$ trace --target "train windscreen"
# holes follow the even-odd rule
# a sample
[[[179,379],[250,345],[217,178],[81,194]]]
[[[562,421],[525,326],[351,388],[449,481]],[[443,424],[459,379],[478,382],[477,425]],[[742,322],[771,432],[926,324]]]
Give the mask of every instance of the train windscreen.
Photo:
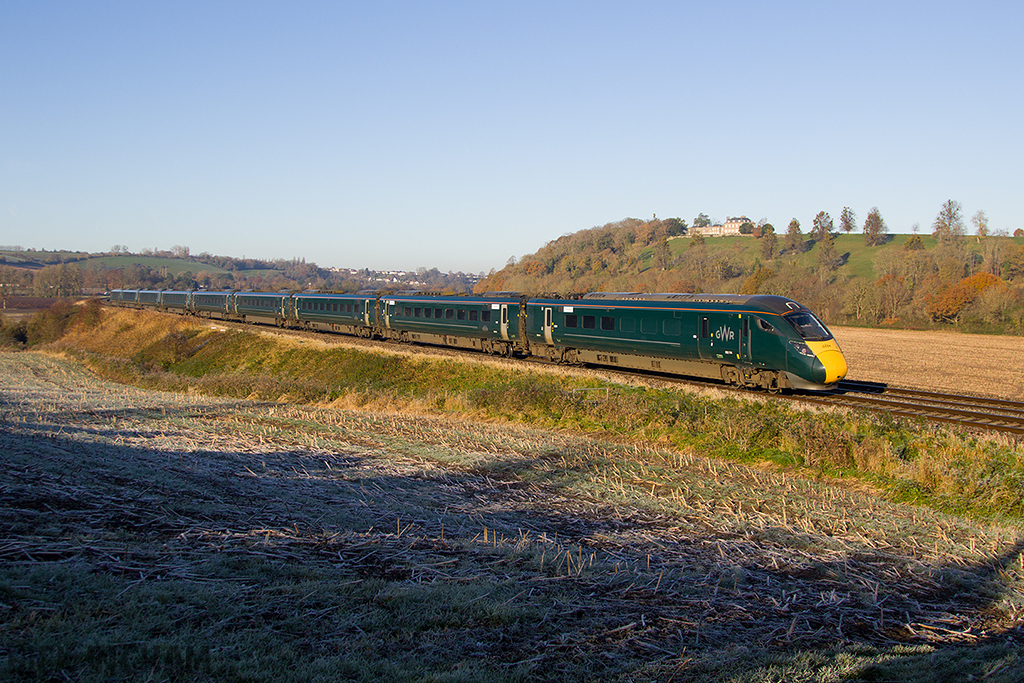
[[[826,341],[832,338],[832,336],[827,329],[815,316],[807,311],[790,314],[783,317],[798,333],[805,341]]]

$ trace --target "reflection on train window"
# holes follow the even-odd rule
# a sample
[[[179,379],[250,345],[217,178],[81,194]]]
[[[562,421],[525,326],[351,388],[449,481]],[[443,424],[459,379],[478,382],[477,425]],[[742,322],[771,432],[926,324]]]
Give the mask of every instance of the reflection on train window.
[[[566,328],[574,328],[578,327],[578,316],[575,314],[565,314],[564,324]]]
[[[681,321],[677,319],[666,319],[663,324],[663,331],[666,336],[680,336],[681,332]]]
[[[592,315],[583,315],[583,329],[596,329],[596,317]]]
[[[636,327],[634,318],[627,318],[629,317],[620,319],[620,331],[624,332],[631,333],[635,332]]]
[[[654,319],[645,319],[641,319],[641,333],[647,335],[653,335],[658,333],[658,322]]]

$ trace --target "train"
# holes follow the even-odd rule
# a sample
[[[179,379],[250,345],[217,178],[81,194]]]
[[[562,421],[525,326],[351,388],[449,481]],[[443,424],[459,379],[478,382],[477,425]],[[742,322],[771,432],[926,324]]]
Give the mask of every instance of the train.
[[[787,390],[818,392],[833,390],[847,374],[847,361],[831,332],[808,308],[789,298],[772,295],[598,292],[572,297],[527,295],[516,292],[494,292],[481,295],[448,295],[421,291],[340,293],[117,289],[108,293],[108,301],[115,306],[146,308],[214,319],[353,335],[360,337],[462,348],[511,357],[534,357],[567,364],[585,364],[651,371],[719,381],[732,385],[776,392]]]

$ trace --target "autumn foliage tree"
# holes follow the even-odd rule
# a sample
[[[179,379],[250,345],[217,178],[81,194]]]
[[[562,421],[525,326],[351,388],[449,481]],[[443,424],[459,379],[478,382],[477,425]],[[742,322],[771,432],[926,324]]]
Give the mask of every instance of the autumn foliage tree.
[[[947,285],[940,288],[932,298],[928,305],[927,311],[933,321],[955,324],[959,323],[964,310],[984,292],[993,287],[1000,287],[1005,288],[1006,284],[998,277],[989,273],[982,272],[968,277],[952,285]]]

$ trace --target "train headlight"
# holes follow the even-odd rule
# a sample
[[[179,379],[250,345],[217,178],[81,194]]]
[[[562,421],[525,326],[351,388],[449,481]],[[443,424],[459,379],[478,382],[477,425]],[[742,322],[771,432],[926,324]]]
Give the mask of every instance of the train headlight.
[[[814,352],[808,347],[805,343],[797,341],[790,341],[790,343],[800,355],[811,357],[815,356]]]

